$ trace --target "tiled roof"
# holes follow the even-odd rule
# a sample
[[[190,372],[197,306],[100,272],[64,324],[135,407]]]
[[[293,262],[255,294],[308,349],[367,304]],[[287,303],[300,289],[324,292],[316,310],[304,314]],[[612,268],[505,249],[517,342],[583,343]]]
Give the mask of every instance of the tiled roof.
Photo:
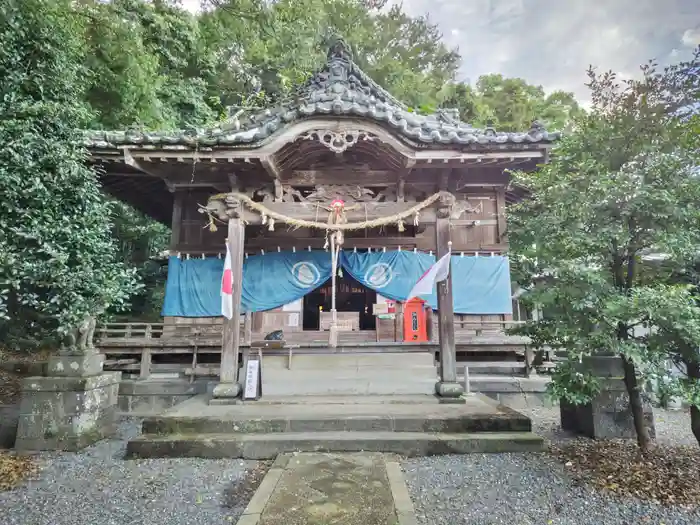
[[[290,99],[276,107],[258,111],[233,122],[209,129],[183,130],[167,132],[111,131],[90,131],[85,133],[85,145],[91,148],[110,148],[133,145],[203,147],[232,146],[255,148],[279,130],[304,118],[325,116],[362,117],[396,130],[399,136],[419,143],[439,145],[480,145],[549,143],[558,139],[561,134],[548,132],[540,123],[534,122],[529,130],[522,132],[498,132],[492,128],[478,129],[460,121],[457,110],[442,109],[431,115],[421,115],[414,113],[375,82],[357,66],[343,41],[339,40],[329,49],[327,63],[304,84],[298,88]]]

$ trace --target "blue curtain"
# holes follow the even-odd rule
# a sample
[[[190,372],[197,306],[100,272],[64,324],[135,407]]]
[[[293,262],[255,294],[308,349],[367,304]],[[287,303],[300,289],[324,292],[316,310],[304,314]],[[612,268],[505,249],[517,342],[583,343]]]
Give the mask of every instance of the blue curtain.
[[[331,277],[331,255],[324,251],[301,251],[297,252],[277,252],[245,258],[243,270],[242,312],[254,312],[272,309],[297,300],[323,284]],[[509,260],[504,257],[487,257],[453,256],[451,262],[454,311],[461,314],[512,314]],[[170,257],[164,305],[162,312],[163,316],[205,317],[221,315],[220,286],[224,259],[213,258],[199,259],[184,259]],[[435,257],[421,252],[393,251],[366,253],[343,252],[339,261],[343,269],[358,282],[393,300],[405,301],[413,286],[435,261]],[[436,292],[424,298],[432,308],[437,309]]]
[[[242,312],[253,312],[273,309],[297,300],[324,283],[331,277],[331,262],[329,253],[319,251],[281,252],[252,256],[245,259],[243,269]],[[217,258],[195,259],[182,259],[170,256],[164,305],[162,312],[162,316],[202,317],[221,316],[220,288],[224,261]]]
[[[509,262],[507,257],[499,256],[482,257],[468,256],[452,256],[451,261],[452,281],[454,308],[455,313],[466,314],[512,314],[512,297]],[[429,301],[432,307],[436,308],[436,303]]]
[[[275,252],[268,254],[248,257],[245,261],[243,271],[242,309],[246,312],[263,311],[279,307],[297,300],[325,283],[331,276],[332,271],[330,253],[323,251],[302,251],[298,252]]]
[[[487,257],[459,256],[454,255],[451,260],[454,312],[461,314],[512,314],[510,272],[508,258],[500,256]],[[407,251],[360,253],[346,252],[341,259],[342,266],[354,279],[384,296],[394,300],[405,301],[413,286],[435,261],[435,257],[424,253]],[[433,309],[437,309],[437,296],[434,290],[430,296],[422,297]]]
[[[181,259],[172,255],[169,259],[164,305],[162,311],[162,316],[202,317],[221,316],[221,298],[220,293],[224,259],[213,258],[199,259]]]
[[[392,251],[388,252],[343,252],[341,259],[341,265],[352,277],[363,285],[376,291],[387,298],[400,301],[406,301],[411,289],[425,272],[435,263],[435,257],[426,253],[407,251]]]

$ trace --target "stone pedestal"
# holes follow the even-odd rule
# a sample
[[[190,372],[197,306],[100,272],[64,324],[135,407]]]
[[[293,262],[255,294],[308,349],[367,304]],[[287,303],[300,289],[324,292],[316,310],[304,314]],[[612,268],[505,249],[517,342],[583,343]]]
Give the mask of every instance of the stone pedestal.
[[[560,399],[560,406],[561,426],[565,430],[595,439],[614,439],[618,438],[631,439],[636,438],[636,433],[628,396],[623,378],[624,374],[621,359],[615,356],[598,356],[583,359],[582,368],[587,369],[597,377],[601,386],[601,391],[590,403],[577,406]],[[655,428],[652,408],[650,402],[644,401],[644,417],[650,436],[655,438]]]
[[[118,388],[121,377],[121,372],[102,372],[104,356],[91,349],[87,349],[81,353],[63,353],[51,358],[48,364],[48,377],[26,377],[22,383],[22,393],[15,449],[20,450],[57,450],[76,451],[116,433]]]

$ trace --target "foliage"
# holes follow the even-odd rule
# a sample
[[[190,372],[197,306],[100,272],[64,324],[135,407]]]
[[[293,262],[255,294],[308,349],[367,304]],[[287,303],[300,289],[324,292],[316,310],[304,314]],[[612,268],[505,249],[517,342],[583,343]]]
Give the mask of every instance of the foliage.
[[[696,507],[700,502],[700,470],[696,467],[700,459],[700,451],[696,448],[658,444],[645,455],[640,456],[639,449],[632,444],[621,440],[585,440],[579,439],[553,445],[551,449],[552,453],[565,467],[567,474],[579,484],[600,490],[613,496],[632,498],[666,506]],[[649,518],[642,518],[637,522],[644,523]]]
[[[652,253],[664,254],[666,268],[680,269],[700,249],[700,179],[697,175],[698,150],[688,146],[695,130],[691,122],[677,117],[677,110],[696,98],[697,92],[677,80],[683,64],[658,73],[651,64],[642,68],[642,79],[619,84],[612,72],[599,75],[589,70],[593,107],[590,113],[576,117],[574,131],[562,140],[550,163],[534,174],[515,173],[515,180],[529,190],[529,198],[514,207],[509,217],[510,239],[518,282],[533,285],[523,299],[547,312],[544,320],[530,322],[519,331],[532,336],[534,344],[567,350],[570,363],[601,351],[624,357],[625,378],[637,424],[641,420],[640,373],[661,374],[662,363],[670,354],[679,355],[682,348],[700,347],[700,333],[694,328],[698,318],[696,307],[685,291],[647,278],[655,270],[645,257]],[[555,387],[560,393],[581,387],[566,381]],[[649,439],[637,425],[641,446]],[[639,335],[651,329],[653,336]],[[568,376],[562,372],[558,380]]]
[[[595,376],[589,371],[577,365],[581,363],[574,361],[568,361],[563,363],[555,369],[552,375],[552,380],[547,387],[547,394],[553,400],[563,400],[571,404],[577,405],[584,404],[591,401],[600,391],[601,385]]]
[[[17,345],[34,343],[76,325],[86,313],[100,313],[110,307],[120,307],[137,287],[132,273],[115,260],[115,244],[110,236],[109,223],[110,205],[105,202],[95,175],[86,165],[86,156],[76,131],[92,117],[82,100],[84,81],[82,23],[69,0],[8,0],[0,5],[0,76],[3,80],[0,89],[0,192],[3,200],[3,211],[0,215],[0,314],[3,318],[0,328],[0,339]]]
[[[141,289],[130,298],[129,320],[139,319],[155,321],[159,319],[164,299],[165,285],[165,280],[167,276],[167,267],[161,263],[160,256],[169,243],[170,229],[136,211],[127,204],[117,201],[112,201],[113,235],[117,242],[118,252],[117,257],[125,264],[136,269],[139,280],[142,285]]]
[[[87,101],[95,111],[96,118],[91,125],[103,128],[114,129],[135,126],[151,129],[164,128],[181,128],[208,123],[215,119],[218,107],[215,100],[208,100],[207,78],[213,66],[213,61],[204,45],[198,22],[195,16],[168,2],[145,2],[141,0],[114,0],[108,3],[97,0],[81,0],[79,14],[85,18],[85,35],[89,51],[86,56],[89,85],[86,91]]]

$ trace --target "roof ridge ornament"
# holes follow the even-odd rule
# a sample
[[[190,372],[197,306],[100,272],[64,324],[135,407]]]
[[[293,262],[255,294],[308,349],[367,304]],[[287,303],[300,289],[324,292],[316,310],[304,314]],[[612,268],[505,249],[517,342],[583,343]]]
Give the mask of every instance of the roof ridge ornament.
[[[353,56],[352,51],[345,39],[339,36],[336,36],[330,46],[328,51],[327,56],[328,61],[335,59],[345,60],[349,62],[353,62]]]

